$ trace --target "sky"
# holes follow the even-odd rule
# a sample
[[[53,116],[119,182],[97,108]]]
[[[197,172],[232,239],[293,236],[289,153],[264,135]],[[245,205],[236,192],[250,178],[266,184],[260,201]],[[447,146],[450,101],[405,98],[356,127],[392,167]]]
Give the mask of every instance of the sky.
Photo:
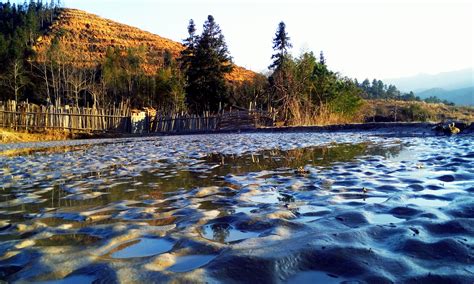
[[[194,19],[199,33],[207,15],[213,15],[222,30],[234,61],[238,65],[259,72],[265,72],[267,67],[271,62],[272,42],[278,23],[284,21],[293,46],[292,53],[296,57],[304,51],[312,51],[317,55],[322,50],[331,69],[344,75],[361,80],[365,78],[396,78],[424,73],[433,74],[474,67],[474,2],[459,0],[380,0],[376,1],[360,0],[323,0],[319,1],[289,0],[266,0],[260,1],[240,0],[156,0],[62,0],[64,6],[84,10],[113,20],[137,27],[176,41],[182,41],[187,35],[187,27],[189,19]]]

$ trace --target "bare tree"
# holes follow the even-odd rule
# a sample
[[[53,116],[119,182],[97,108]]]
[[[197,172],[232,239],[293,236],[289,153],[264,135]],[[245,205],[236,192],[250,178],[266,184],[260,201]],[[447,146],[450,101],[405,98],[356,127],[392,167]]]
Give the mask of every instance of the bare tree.
[[[6,75],[2,77],[2,85],[8,88],[13,92],[16,104],[18,102],[19,96],[22,89],[26,86],[28,82],[25,70],[24,69],[21,60],[15,59],[12,63],[10,68]]]
[[[87,90],[89,86],[89,76],[87,76],[88,71],[84,68],[76,67],[70,64],[65,68],[67,69],[66,73],[65,83],[67,84],[69,91],[72,95],[76,107],[78,107],[80,98],[79,97],[80,93]]]

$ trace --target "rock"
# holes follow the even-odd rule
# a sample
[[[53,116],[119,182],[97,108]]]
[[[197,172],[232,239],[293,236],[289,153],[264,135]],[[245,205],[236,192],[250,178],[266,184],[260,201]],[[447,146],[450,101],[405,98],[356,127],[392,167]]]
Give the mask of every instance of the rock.
[[[451,122],[449,123],[440,123],[436,125],[432,128],[432,130],[438,133],[442,133],[446,135],[453,135],[458,134],[464,130],[465,129],[472,128],[463,122]]]

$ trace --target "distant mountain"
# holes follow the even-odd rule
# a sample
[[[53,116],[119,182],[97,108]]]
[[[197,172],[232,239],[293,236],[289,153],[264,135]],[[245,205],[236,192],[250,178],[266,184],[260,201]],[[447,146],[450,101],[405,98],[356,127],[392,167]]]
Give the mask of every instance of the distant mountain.
[[[435,96],[443,100],[447,100],[456,104],[457,105],[467,105],[474,106],[474,86],[470,87],[452,90],[448,90],[440,88],[434,88],[426,90],[421,92],[417,92],[416,95],[423,99],[427,98],[431,96]]]
[[[453,90],[462,89],[474,86],[474,69],[469,68],[461,70],[449,72],[445,72],[433,75],[429,74],[421,74],[414,76],[401,78],[385,79],[383,81],[389,84],[393,84],[400,90],[404,92],[414,91],[416,94],[426,90],[437,89],[442,89],[450,91]]]

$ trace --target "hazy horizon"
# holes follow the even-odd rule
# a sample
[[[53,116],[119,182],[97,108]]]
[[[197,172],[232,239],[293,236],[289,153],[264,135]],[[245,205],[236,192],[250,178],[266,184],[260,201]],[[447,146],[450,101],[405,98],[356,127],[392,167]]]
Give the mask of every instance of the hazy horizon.
[[[434,74],[464,69],[472,69],[474,65],[473,46],[474,25],[473,18],[473,4],[468,1],[339,1],[263,1],[227,1],[223,3],[215,0],[201,1],[180,0],[171,2],[165,1],[137,0],[133,2],[123,0],[115,1],[108,0],[94,1],[64,0],[64,6],[72,8],[77,8],[181,42],[187,35],[186,29],[189,19],[194,18],[199,31],[208,14],[212,14],[221,28],[235,63],[256,72],[265,72],[272,53],[272,39],[279,21],[284,21],[293,45],[292,54],[296,56],[304,50],[312,51],[317,55],[323,50],[330,68],[344,75],[358,79],[371,78],[385,79],[405,77],[420,74]]]

